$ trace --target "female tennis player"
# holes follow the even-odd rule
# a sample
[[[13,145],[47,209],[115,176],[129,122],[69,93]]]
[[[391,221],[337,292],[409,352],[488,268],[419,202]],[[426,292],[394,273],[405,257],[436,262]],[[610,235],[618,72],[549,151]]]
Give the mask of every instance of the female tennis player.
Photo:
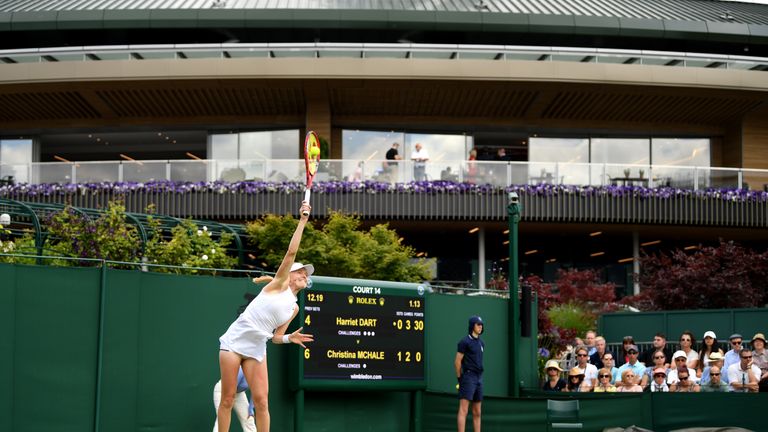
[[[250,387],[255,410],[256,427],[259,432],[270,432],[270,415],[268,409],[268,374],[266,354],[266,343],[270,338],[274,344],[296,343],[304,347],[304,342],[313,342],[313,336],[301,333],[302,327],[290,334],[285,334],[288,326],[298,313],[297,294],[308,286],[308,277],[315,271],[311,264],[303,264],[294,262],[311,207],[307,202],[303,202],[299,213],[300,219],[281,264],[273,278],[255,278],[254,283],[269,281],[257,296],[220,339],[219,359],[221,372],[221,400],[218,411],[218,432],[228,432],[231,421],[231,414],[236,391],[238,369],[242,367],[247,383]]]

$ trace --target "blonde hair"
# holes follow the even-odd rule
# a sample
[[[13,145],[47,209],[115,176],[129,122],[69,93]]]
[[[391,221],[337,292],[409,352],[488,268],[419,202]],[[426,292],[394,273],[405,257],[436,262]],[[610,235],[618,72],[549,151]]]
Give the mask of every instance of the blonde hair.
[[[274,278],[271,276],[265,275],[263,275],[252,279],[253,283],[258,284],[271,282]]]

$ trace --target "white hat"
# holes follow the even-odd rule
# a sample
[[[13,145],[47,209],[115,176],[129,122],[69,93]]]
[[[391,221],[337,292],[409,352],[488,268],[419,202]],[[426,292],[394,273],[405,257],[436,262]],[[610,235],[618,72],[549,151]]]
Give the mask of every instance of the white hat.
[[[716,334],[712,331],[706,331],[704,334],[703,338],[710,337],[711,337],[715,340],[717,340]]]
[[[290,271],[293,272],[302,269],[302,268],[306,270],[307,274],[307,276],[311,276],[314,272],[314,266],[311,264],[303,264],[298,262],[294,262],[291,267]]]
[[[675,352],[672,358],[673,360],[678,358],[682,357],[687,359],[687,355],[684,351],[680,350],[679,350]]]

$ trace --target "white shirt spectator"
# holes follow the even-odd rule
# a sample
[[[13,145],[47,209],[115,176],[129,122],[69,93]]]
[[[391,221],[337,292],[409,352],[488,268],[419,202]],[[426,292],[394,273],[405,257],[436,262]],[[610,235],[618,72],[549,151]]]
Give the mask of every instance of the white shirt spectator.
[[[748,384],[750,380],[747,374],[747,371],[741,369],[741,365],[740,362],[728,367],[728,373],[729,391],[733,392],[738,390],[733,388],[732,383],[744,384]],[[759,383],[761,374],[760,370],[756,365],[751,365],[749,370]]]
[[[584,369],[580,368],[577,364],[575,367],[579,369],[585,376],[584,381],[585,384],[591,387],[595,385],[597,380],[598,370],[595,365],[590,364],[586,364],[586,368]]]
[[[668,372],[667,379],[667,383],[671,385],[672,384],[676,384],[679,382],[677,369],[672,368]],[[698,384],[699,380],[694,369],[688,368],[687,367],[689,375],[689,379],[693,382]]]

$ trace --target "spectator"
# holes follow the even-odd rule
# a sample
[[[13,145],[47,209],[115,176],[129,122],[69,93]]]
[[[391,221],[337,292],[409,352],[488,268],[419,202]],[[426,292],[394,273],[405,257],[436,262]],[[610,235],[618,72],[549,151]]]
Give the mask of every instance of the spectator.
[[[509,159],[507,155],[506,156],[506,152],[505,148],[500,148],[496,150],[498,151],[497,152],[494,160],[499,161],[508,161]]]
[[[751,344],[753,349],[752,356],[753,354],[753,365],[757,366],[761,371],[759,386],[760,392],[768,392],[768,356],[765,349],[766,340],[763,333],[758,333],[753,336]]]
[[[478,169],[476,161],[477,159],[477,151],[474,147],[469,153],[467,167],[467,180],[471,183],[475,183],[477,179]]]
[[[699,354],[691,348],[695,339],[694,335],[690,331],[686,330],[681,335],[680,339],[680,343],[681,351],[685,352],[687,359],[687,367],[690,369],[696,370],[699,363]]]
[[[759,387],[758,384],[761,374],[759,368],[752,363],[753,356],[751,350],[743,348],[740,352],[740,362],[729,366],[727,371],[730,390],[736,392],[757,392]]]
[[[391,148],[387,151],[385,156],[386,160],[390,162],[387,162],[387,166],[391,168],[397,166],[397,162],[391,162],[392,161],[397,161],[403,159],[399,154],[398,147],[399,149],[399,142],[394,142]]]
[[[700,389],[701,392],[728,392],[728,385],[722,381],[721,376],[721,369],[717,366],[709,366],[709,376],[710,378],[706,384],[701,384]]]
[[[587,392],[592,388],[583,385],[584,375],[582,371],[578,367],[573,367],[569,372],[567,385],[563,392]]]
[[[653,360],[653,365],[645,368],[646,370],[642,377],[640,384],[645,390],[654,379],[654,375],[659,369],[663,369],[666,378],[667,373],[667,369],[666,365],[667,363],[666,358],[663,351],[658,351],[654,353]]]
[[[396,178],[394,175],[397,169],[399,162],[402,158],[399,153],[398,149],[400,144],[398,142],[394,142],[391,147],[386,153],[385,157],[387,161],[384,164],[384,171],[388,176],[391,182]]]
[[[611,383],[612,378],[612,374],[610,370],[606,368],[603,368],[598,371],[598,380],[592,392],[616,392],[617,388]]]
[[[411,159],[414,164],[414,181],[427,181],[426,168],[426,163],[429,159],[429,155],[427,151],[423,149],[422,143],[416,143],[414,147],[415,149],[411,154]]]
[[[618,358],[616,360],[616,366],[619,367],[629,362],[629,355],[627,351],[628,346],[634,346],[637,348],[635,344],[634,340],[632,336],[624,336],[622,343],[622,348]]]
[[[689,378],[692,382],[698,382],[698,377],[697,377],[694,369],[687,367],[687,356],[685,352],[681,350],[677,350],[673,355],[673,365],[668,373],[667,383],[671,385],[676,383],[679,381],[678,372],[681,368],[687,370]]]
[[[639,360],[640,361],[647,365],[653,364],[653,354],[658,351],[663,351],[664,355],[668,362],[672,360],[672,352],[671,348],[667,344],[667,339],[664,333],[659,332],[654,336],[653,345],[651,349],[646,350],[640,355]]]
[[[604,366],[602,359],[606,352],[607,352],[606,348],[607,344],[603,336],[597,336],[595,339],[595,347],[596,349],[594,353],[590,354],[590,363],[594,365],[599,369],[603,368]],[[610,357],[613,358],[613,356]]]
[[[577,363],[575,367],[579,369],[584,375],[584,385],[591,388],[596,382],[597,376],[597,368],[593,365],[588,363],[589,356],[588,355],[588,350],[586,346],[580,346],[575,350]]]
[[[707,360],[708,366],[704,368],[701,375],[700,384],[703,385],[708,384],[710,380],[710,372],[713,367],[717,367],[721,371],[720,382],[721,382],[727,385],[728,383],[728,377],[726,373],[723,368],[723,364],[724,356],[719,352],[714,352],[709,355]]]
[[[596,335],[595,331],[591,330],[590,330],[586,332],[585,337],[585,344],[588,349],[588,353],[591,357],[597,350],[596,345]]]
[[[633,372],[633,384],[636,384],[642,376],[645,371],[645,365],[641,362],[638,361],[638,350],[637,346],[633,344],[633,345],[626,346],[626,350],[629,357],[629,361],[620,367],[618,371],[622,378],[622,385],[628,384],[623,382],[625,374],[625,371],[630,370]],[[628,391],[627,389],[622,391]]]
[[[676,369],[673,369],[672,372],[676,372],[676,379],[675,383],[670,384],[669,389],[670,392],[700,392],[700,386],[693,381],[693,375],[689,372],[693,369],[686,368],[688,367],[684,365]]]
[[[723,352],[718,343],[716,335],[713,331],[706,331],[704,334],[703,339],[700,346],[699,355],[700,360],[697,369],[697,376],[701,377],[704,369],[708,366],[710,366],[707,361],[711,353],[718,352],[723,355]]]
[[[724,362],[722,370],[727,374],[729,369],[731,365],[739,363],[739,353],[743,346],[743,339],[741,335],[736,332],[729,337],[729,341],[731,348],[725,353]]]
[[[561,392],[565,388],[567,384],[565,380],[559,376],[562,371],[563,371],[556,360],[549,360],[545,365],[546,375],[547,373],[547,379],[543,385],[542,390],[549,392]]]
[[[652,380],[646,388],[646,391],[653,392],[669,392],[669,387],[666,382],[667,374],[667,369],[664,367],[658,367],[653,370],[652,376]],[[659,355],[664,356],[660,353]]]
[[[617,392],[642,392],[642,387],[637,384],[637,376],[631,368],[626,368],[628,369],[623,370],[621,376],[621,385],[617,387]]]
[[[602,360],[603,364],[603,368],[609,369],[612,375],[611,382],[613,385],[617,381],[619,381],[619,376],[618,369],[615,365],[615,358],[613,352],[607,351],[603,356]]]

